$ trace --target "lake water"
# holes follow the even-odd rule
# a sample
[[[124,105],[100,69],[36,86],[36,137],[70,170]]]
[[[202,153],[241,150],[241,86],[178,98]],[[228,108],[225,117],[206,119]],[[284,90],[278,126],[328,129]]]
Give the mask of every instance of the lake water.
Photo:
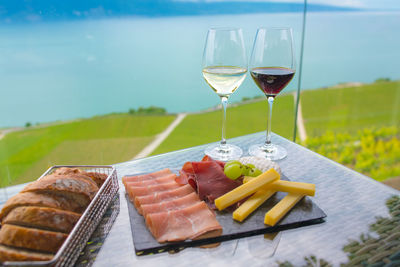
[[[146,107],[152,105],[164,107],[170,112],[190,112],[209,108],[219,103],[219,99],[204,81],[201,75],[201,59],[207,29],[212,26],[237,26],[243,28],[248,54],[251,48],[256,29],[260,26],[290,26],[294,28],[297,53],[299,57],[302,13],[265,14],[155,18],[126,18],[99,20],[70,21],[30,24],[0,25],[0,78],[1,84],[0,127],[22,125],[28,122],[34,123],[70,119],[114,112],[126,112],[131,108]],[[372,82],[379,77],[400,78],[400,35],[398,29],[400,22],[400,13],[308,13],[307,21],[302,84],[302,90],[334,85],[343,82]],[[238,101],[242,98],[261,94],[248,76],[244,83],[232,97],[230,101]],[[297,86],[297,77],[286,90],[294,90]]]

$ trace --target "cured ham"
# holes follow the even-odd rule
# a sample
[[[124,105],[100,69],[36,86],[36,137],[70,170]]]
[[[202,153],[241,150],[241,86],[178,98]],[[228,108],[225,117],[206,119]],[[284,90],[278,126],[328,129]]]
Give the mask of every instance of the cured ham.
[[[196,190],[198,194],[200,199],[205,201],[209,206],[210,208],[215,209],[214,200],[235,188],[241,184],[241,182],[232,180],[226,177],[223,171],[223,163],[215,161],[209,158],[203,158],[203,161],[197,162],[188,162],[184,164],[182,168],[180,177],[176,178],[178,183],[184,183],[189,184]]]
[[[213,161],[207,161],[203,162],[193,162],[192,164],[195,174],[196,178],[197,190],[199,197],[207,203],[211,208],[215,209],[214,200],[219,197],[239,186],[241,183],[237,181],[232,180],[226,177],[221,166],[217,162]]]
[[[203,201],[201,201],[193,205],[182,209],[148,214],[146,217],[146,223],[151,232],[158,242],[162,243],[167,242],[180,241],[188,239],[194,239],[201,238],[202,235],[212,232],[216,235],[220,235],[222,232],[222,228],[216,219],[215,215],[213,213]]]
[[[175,179],[178,177],[174,174],[170,174],[165,176],[159,177],[153,179],[140,181],[134,182],[128,181],[126,182],[126,186],[131,187],[144,186],[148,186],[160,184],[175,182]]]
[[[140,181],[149,180],[156,178],[165,176],[173,173],[171,171],[170,169],[162,169],[162,170],[155,172],[147,174],[135,176],[124,176],[122,179],[123,184],[126,186],[126,182],[136,182]]]
[[[147,204],[141,205],[142,213],[145,218],[147,214],[154,213],[176,210],[184,208],[200,202],[200,200],[198,196],[195,192],[192,192],[192,193],[185,196],[173,199],[169,201],[165,201],[151,204]]]
[[[190,184],[195,190],[197,189],[197,185],[195,179],[195,173],[193,169],[192,162],[186,162],[182,167],[180,171],[180,176],[176,178],[176,181],[181,184]],[[222,170],[224,167],[225,163],[221,161],[215,160],[214,160],[207,155],[203,157],[201,161],[203,162],[208,161],[213,161],[217,163],[221,166]]]
[[[149,195],[136,197],[134,200],[134,204],[140,215],[141,214],[142,214],[141,206],[147,204],[160,203],[158,202],[168,201],[179,198],[192,193],[194,192],[193,188],[189,185],[185,185],[178,188],[166,191],[158,192]]]
[[[190,184],[196,191],[196,185],[195,183],[191,183],[188,181],[193,180],[194,182],[195,178],[194,172],[192,166],[192,162],[187,162],[181,167],[183,168],[179,171],[180,175],[176,178],[176,182],[182,185],[186,184]]]
[[[150,231],[158,242],[170,242],[191,239],[211,237],[221,235],[223,229],[216,219],[215,215],[208,207],[205,202],[200,200],[198,195],[190,184],[181,184],[176,182],[177,177],[170,170],[166,169],[157,172],[144,175],[125,177],[123,179],[126,191],[131,201],[135,206],[139,214],[143,214],[147,225]],[[197,168],[196,163],[187,163],[187,169],[193,171],[191,178],[193,182],[198,179],[198,174],[193,172]],[[221,168],[215,161],[206,161],[216,165]],[[203,188],[203,183],[199,183],[199,188]]]
[[[225,165],[225,162],[217,160],[212,159],[212,158],[207,155],[205,155],[202,159],[201,161],[214,161],[218,163],[223,169]]]
[[[172,182],[148,186],[140,186],[134,187],[136,186],[131,186],[127,183],[126,189],[127,189],[129,197],[133,201],[136,196],[143,196],[151,194],[155,192],[158,192],[165,191],[177,188],[181,186],[182,185],[180,185],[174,181]]]

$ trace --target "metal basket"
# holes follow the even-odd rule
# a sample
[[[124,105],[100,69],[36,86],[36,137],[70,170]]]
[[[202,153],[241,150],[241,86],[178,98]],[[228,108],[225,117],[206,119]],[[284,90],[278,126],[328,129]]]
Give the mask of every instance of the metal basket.
[[[82,170],[106,174],[109,175],[101,187],[76,224],[52,260],[48,261],[35,261],[13,262],[6,262],[2,264],[5,266],[72,266],[79,256],[93,232],[96,228],[100,221],[119,189],[118,180],[116,170],[113,166],[89,165],[58,165],[50,168],[38,179],[40,179],[44,176],[52,173],[58,168],[64,167],[77,168]]]

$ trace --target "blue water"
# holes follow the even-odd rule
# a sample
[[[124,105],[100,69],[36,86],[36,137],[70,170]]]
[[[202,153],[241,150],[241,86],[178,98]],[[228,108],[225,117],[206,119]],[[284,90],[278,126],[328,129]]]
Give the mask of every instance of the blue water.
[[[0,26],[0,78],[1,84],[0,127],[22,125],[28,122],[32,123],[71,119],[115,112],[126,112],[130,108],[146,107],[152,105],[164,107],[170,112],[198,111],[218,104],[219,99],[201,77],[201,61],[205,36],[208,28],[212,26],[237,26],[243,28],[248,54],[250,52],[256,29],[260,26],[290,26],[294,28],[296,47],[299,55],[302,13],[282,13],[275,14],[201,16],[158,18],[130,18],[72,21]],[[400,23],[400,13],[333,13],[309,13],[307,19],[302,90],[328,86],[343,82],[372,82],[381,76],[400,80],[400,35],[397,30]],[[244,83],[230,99],[238,102],[242,97],[260,95],[259,91],[248,76]],[[285,91],[294,90],[297,86],[297,77]]]

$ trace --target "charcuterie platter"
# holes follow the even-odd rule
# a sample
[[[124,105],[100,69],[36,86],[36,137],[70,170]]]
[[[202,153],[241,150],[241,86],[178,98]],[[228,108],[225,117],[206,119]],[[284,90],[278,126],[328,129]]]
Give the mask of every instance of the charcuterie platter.
[[[221,210],[209,201],[210,195],[201,191],[204,184],[202,180],[200,171],[196,177],[198,184],[194,186],[194,190],[188,192],[183,197],[166,197],[165,191],[174,192],[189,190],[191,183],[174,188],[171,182],[163,181],[168,178],[153,178],[152,182],[147,181],[143,182],[148,185],[145,189],[168,187],[154,194],[162,199],[157,201],[162,204],[148,204],[148,192],[143,193],[144,186],[137,187],[136,191],[127,190],[126,198],[128,207],[135,252],[137,256],[174,251],[178,251],[188,247],[210,245],[225,241],[261,234],[295,228],[323,222],[326,215],[308,196],[302,196],[300,200],[294,204],[290,211],[281,218],[273,225],[265,225],[265,215],[280,203],[288,194],[284,192],[275,192],[244,219],[240,220],[231,218],[233,210],[241,205],[243,210],[245,202],[251,201],[251,195],[242,200],[237,206],[232,205],[228,208]],[[188,175],[177,169],[170,169],[171,174],[161,176],[173,176],[175,180],[182,182],[182,175]],[[130,175],[125,177],[140,177],[144,179],[147,175],[163,173],[165,169],[150,173],[139,173]],[[191,204],[190,199],[195,197],[194,191],[201,197]],[[279,181],[290,181],[285,175],[281,173]],[[220,187],[217,177],[210,186]],[[169,202],[174,208],[165,207]],[[136,180],[130,184],[140,185]],[[146,202],[141,204],[133,199]],[[195,164],[193,170],[199,169]],[[124,181],[125,186],[130,182]],[[163,186],[159,185],[161,179]],[[223,201],[223,197],[218,198]],[[192,212],[197,212],[193,216]],[[140,194],[134,196],[131,194]],[[154,179],[158,179],[157,183]],[[155,183],[155,185],[148,184]]]

